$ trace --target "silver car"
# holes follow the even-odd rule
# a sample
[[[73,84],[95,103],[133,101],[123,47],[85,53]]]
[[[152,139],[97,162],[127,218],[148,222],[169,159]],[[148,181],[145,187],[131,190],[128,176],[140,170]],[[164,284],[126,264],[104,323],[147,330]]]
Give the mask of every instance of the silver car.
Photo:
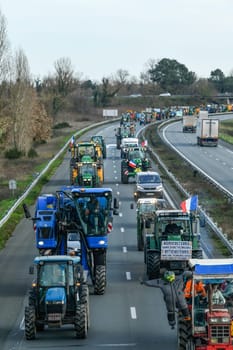
[[[162,181],[160,176],[157,172],[153,171],[146,171],[144,172],[138,172],[136,175],[136,183],[135,187],[134,196],[135,199],[142,198],[154,197],[155,198],[163,199],[164,195],[164,191]]]

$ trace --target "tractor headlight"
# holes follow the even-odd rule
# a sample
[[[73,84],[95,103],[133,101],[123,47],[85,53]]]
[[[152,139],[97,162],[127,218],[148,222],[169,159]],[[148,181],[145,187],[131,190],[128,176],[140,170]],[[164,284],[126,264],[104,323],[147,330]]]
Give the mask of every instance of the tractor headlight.
[[[143,190],[143,187],[139,185],[137,185],[137,190]]]
[[[215,324],[215,323],[219,323],[221,324],[223,323],[230,324],[231,320],[230,321],[230,317],[211,317],[210,319],[210,323]]]
[[[44,241],[39,241],[38,244],[39,246],[43,246],[44,245]]]
[[[101,245],[105,245],[105,241],[104,240],[100,240],[98,243]]]

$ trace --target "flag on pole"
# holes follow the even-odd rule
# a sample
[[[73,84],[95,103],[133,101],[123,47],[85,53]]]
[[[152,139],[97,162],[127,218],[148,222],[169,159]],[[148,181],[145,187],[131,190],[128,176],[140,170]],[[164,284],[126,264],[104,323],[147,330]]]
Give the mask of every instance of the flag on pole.
[[[199,196],[195,195],[180,203],[180,208],[181,208],[183,212],[187,212],[194,211],[197,209],[198,205],[198,197]]]
[[[130,160],[128,164],[131,168],[136,168],[137,164],[136,166],[136,163],[131,160]]]

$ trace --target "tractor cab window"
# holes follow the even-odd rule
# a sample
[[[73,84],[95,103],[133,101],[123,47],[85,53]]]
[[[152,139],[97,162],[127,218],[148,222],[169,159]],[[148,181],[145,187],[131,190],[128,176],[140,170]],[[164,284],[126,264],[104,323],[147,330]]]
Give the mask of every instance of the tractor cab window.
[[[41,287],[60,286],[65,286],[66,284],[66,265],[64,264],[58,264],[52,263],[54,264],[46,264],[41,266],[40,269],[39,279],[40,279],[39,283]]]
[[[52,238],[53,234],[53,230],[52,227],[38,227],[38,238],[42,240],[44,239],[48,239]]]

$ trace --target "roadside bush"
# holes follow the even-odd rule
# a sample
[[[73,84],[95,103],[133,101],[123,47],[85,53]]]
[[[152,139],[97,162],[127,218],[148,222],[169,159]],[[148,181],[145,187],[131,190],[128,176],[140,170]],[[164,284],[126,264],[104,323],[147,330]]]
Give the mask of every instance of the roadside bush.
[[[38,156],[37,152],[36,151],[36,150],[31,148],[28,152],[28,158],[34,158]]]
[[[14,148],[7,150],[4,154],[5,158],[10,159],[17,159],[21,157],[22,155],[23,157],[23,153],[16,148]]]
[[[66,122],[61,122],[63,123],[59,123],[55,125],[54,125],[53,129],[60,129],[70,127],[70,124]]]

